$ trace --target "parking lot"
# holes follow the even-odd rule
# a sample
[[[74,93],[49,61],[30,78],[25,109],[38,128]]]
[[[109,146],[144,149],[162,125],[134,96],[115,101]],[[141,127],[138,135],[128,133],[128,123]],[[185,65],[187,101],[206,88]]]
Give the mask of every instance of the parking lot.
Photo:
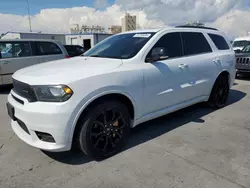
[[[122,187],[127,188],[146,187],[179,188],[250,188],[250,99],[248,94],[250,93],[250,78],[242,78],[235,81],[235,84],[230,93],[228,104],[225,108],[215,111],[205,107],[202,103],[143,124],[134,129],[128,144],[124,151],[108,159],[101,161],[93,161],[81,154],[76,152],[53,153],[43,152],[27,145],[14,135],[10,126],[10,122],[5,108],[6,98],[10,88],[1,88],[0,99],[0,117],[1,121],[0,138],[0,188],[18,187],[22,188],[26,187],[47,188],[58,187],[62,188],[93,187]]]

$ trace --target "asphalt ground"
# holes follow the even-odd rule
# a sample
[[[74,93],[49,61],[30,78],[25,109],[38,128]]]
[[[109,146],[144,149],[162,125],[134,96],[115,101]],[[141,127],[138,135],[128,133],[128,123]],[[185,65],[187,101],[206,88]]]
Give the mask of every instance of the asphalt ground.
[[[10,119],[8,118],[5,105],[10,88],[6,87],[0,87],[0,187],[3,188],[55,188],[94,188],[98,187],[103,188],[113,188],[117,187],[128,188],[147,187],[172,188],[250,188],[250,101],[249,97],[250,89],[250,78],[245,77],[235,81],[235,84],[230,92],[229,100],[227,106],[222,109],[215,111],[205,107],[204,104],[199,104],[142,124],[132,130],[131,136],[125,149],[118,154],[105,160],[99,161],[94,161],[80,153],[74,152],[53,153],[41,151],[26,144],[17,137],[13,132],[10,125]]]

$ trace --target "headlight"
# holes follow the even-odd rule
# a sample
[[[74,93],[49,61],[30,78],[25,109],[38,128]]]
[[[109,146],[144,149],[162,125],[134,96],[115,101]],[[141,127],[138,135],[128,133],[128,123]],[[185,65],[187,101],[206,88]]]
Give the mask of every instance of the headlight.
[[[44,85],[40,86],[32,86],[32,87],[34,90],[38,101],[49,102],[63,102],[68,100],[73,94],[73,92],[68,86],[62,85]]]

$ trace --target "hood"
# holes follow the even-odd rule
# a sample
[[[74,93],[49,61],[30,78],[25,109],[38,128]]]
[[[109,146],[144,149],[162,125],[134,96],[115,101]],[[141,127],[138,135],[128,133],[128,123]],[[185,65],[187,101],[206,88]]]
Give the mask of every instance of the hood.
[[[250,53],[238,53],[237,52],[236,57],[250,57]]]
[[[243,46],[241,47],[233,47],[233,50],[241,50],[245,47]]]
[[[95,57],[77,57],[73,58],[53,61],[47,63],[43,63],[18,70],[13,76],[14,79],[27,83],[31,85],[54,84],[67,84],[74,81],[100,74],[106,73],[113,70],[117,68],[122,64],[122,60],[118,59],[99,58]]]

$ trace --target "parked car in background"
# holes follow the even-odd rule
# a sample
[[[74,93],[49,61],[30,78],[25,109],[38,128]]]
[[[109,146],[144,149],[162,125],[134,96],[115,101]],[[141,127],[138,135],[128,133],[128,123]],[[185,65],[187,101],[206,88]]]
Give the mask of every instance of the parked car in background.
[[[211,28],[186,27],[182,26],[174,28],[134,31],[114,35],[102,41],[79,57],[29,67],[18,71],[13,75],[14,87],[8,97],[7,109],[11,118],[12,129],[23,141],[33,146],[44,150],[55,151],[63,151],[70,150],[72,146],[76,146],[87,155],[97,158],[110,156],[119,151],[128,137],[130,128],[147,121],[197,103],[205,101],[213,108],[223,108],[226,104],[230,88],[234,84],[235,74],[235,53],[223,33]]]
[[[249,74],[250,72],[250,44],[247,45],[242,49],[240,53],[236,54],[236,76],[241,73],[242,74]]]
[[[68,53],[70,57],[73,57],[78,56],[84,53],[85,51],[83,47],[79,45],[64,45],[64,46]]]
[[[22,68],[33,65],[45,62],[61,59],[67,58],[69,57],[67,52],[63,45],[60,42],[48,40],[35,40],[29,39],[25,40],[21,39],[14,40],[0,40],[0,84],[12,84],[12,74],[16,71]]]
[[[232,44],[233,48],[236,53],[240,53],[241,51],[244,47],[245,46],[248,44],[250,44],[250,36],[245,36],[247,37],[239,37],[234,40]]]

